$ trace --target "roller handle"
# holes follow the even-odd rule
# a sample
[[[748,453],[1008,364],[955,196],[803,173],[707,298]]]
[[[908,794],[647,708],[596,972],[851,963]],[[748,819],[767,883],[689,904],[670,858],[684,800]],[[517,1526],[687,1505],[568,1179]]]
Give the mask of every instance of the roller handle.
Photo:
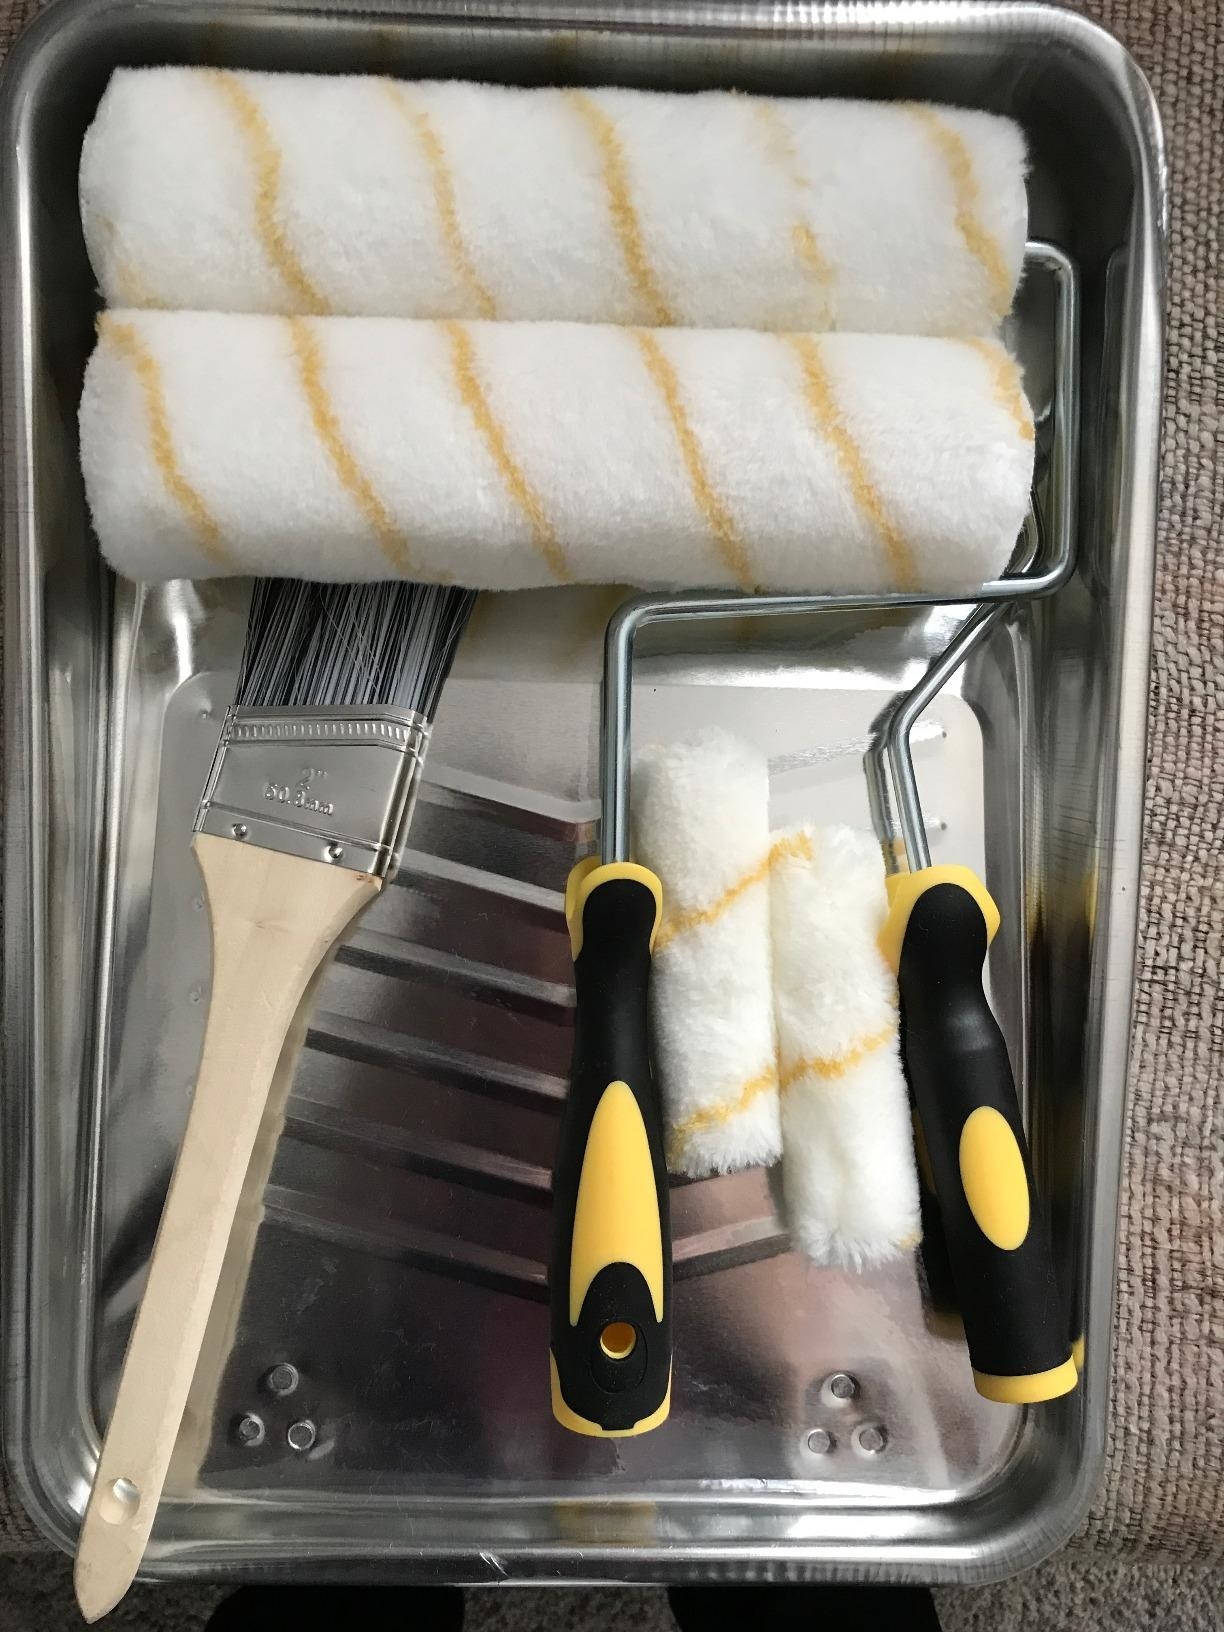
[[[1039,1203],[1005,1041],[984,994],[982,975],[986,952],[1000,919],[985,886],[967,869],[938,867],[890,880],[892,908],[883,939],[899,976],[903,1060],[923,1132],[977,1390],[988,1399],[1015,1404],[1043,1402],[1071,1391],[1077,1380],[1046,1224]]]
[[[671,1402],[671,1250],[661,1108],[649,1065],[648,994],[652,947],[661,909],[661,890],[656,876],[633,863],[584,863],[572,872],[566,894],[576,989],[575,1037],[570,1089],[562,1121],[553,1185],[554,1245],[550,1278],[552,1404],[557,1422],[576,1432],[600,1438],[642,1434],[664,1422]]]

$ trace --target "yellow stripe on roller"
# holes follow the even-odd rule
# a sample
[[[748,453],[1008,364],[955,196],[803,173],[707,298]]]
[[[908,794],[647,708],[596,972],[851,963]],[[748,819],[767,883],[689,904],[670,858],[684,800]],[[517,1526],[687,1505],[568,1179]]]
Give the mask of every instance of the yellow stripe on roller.
[[[889,1043],[898,1034],[898,1021],[894,1018],[877,1031],[861,1038],[837,1054],[804,1056],[784,1067],[780,1076],[780,1088],[782,1092],[788,1091],[804,1078],[812,1077],[828,1081],[841,1079],[871,1056]]]
[[[1085,1361],[1085,1337],[1081,1335],[1073,1341],[1071,1349],[1072,1359],[1078,1371],[1082,1372]]]
[[[187,519],[204,553],[213,564],[224,568],[233,566],[233,557],[224,540],[221,528],[205,499],[183,471],[174,442],[162,373],[158,360],[145,340],[134,325],[103,314],[98,325],[101,342],[112,344],[130,363],[136,375],[143,397],[153,459],[166,490]]]
[[[778,337],[794,352],[800,365],[805,399],[819,435],[831,445],[844,478],[859,510],[871,524],[884,546],[895,586],[906,590],[917,586],[918,575],[911,547],[890,511],[839,405],[820,342],[814,335],[797,333]]]
[[[458,392],[488,450],[510,496],[528,523],[534,543],[554,579],[560,583],[571,582],[572,578],[563,550],[541,498],[511,451],[509,435],[493,410],[479,372],[474,342],[467,327],[457,320],[446,320],[441,326],[449,342],[453,378]]]
[[[1031,411],[1023,389],[1020,369],[1018,363],[999,342],[977,337],[966,338],[962,343],[982,359],[990,373],[993,393],[996,404],[1009,415],[1021,439],[1031,444],[1035,439],[1035,430]]]
[[[299,383],[317,436],[339,482],[367,522],[391,568],[399,577],[412,577],[412,560],[407,540],[344,436],[340,417],[326,384],[322,347],[308,320],[300,317],[286,318]]]
[[[386,79],[381,82],[391,102],[411,130],[426,159],[440,231],[455,281],[483,319],[494,320],[498,314],[494,297],[478,274],[461,226],[453,174],[441,136],[427,109],[421,106],[400,81]]]
[[[689,908],[667,917],[659,928],[655,950],[661,951],[681,935],[716,922],[749,891],[766,880],[772,870],[784,859],[811,860],[813,853],[812,836],[805,832],[785,834],[775,840],[764,857],[706,906]]]
[[[1003,1115],[991,1106],[979,1106],[968,1116],[962,1128],[959,1144],[959,1165],[962,1188],[971,1213],[983,1235],[999,1250],[1016,1251],[1027,1237],[1031,1219],[1029,1190],[1024,1160],[1012,1128]]]
[[[245,141],[254,175],[254,216],[259,236],[268,260],[303,311],[313,315],[329,314],[329,302],[309,277],[296,251],[290,244],[283,225],[281,193],[283,158],[266,116],[245,80],[232,71],[208,68],[200,70],[215,87],[227,105]]]
[[[745,544],[728,507],[713,485],[701,448],[684,403],[677,371],[654,331],[635,328],[632,333],[651,379],[662,399],[672,425],[695,502],[709,529],[724,564],[737,586],[746,592],[755,589],[756,581]]]
[[[791,241],[797,257],[811,278],[821,283],[828,283],[830,275],[812,229],[805,222],[796,222],[791,229]]]
[[[662,1404],[652,1413],[627,1429],[607,1429],[594,1422],[580,1416],[569,1407],[563,1397],[555,1357],[550,1353],[550,1365],[552,1408],[555,1420],[568,1430],[584,1436],[615,1439],[633,1437],[644,1434],[661,1425],[669,1416],[671,1400],[671,1374]]]
[[[113,304],[128,308],[165,309],[166,303],[155,295],[144,276],[124,247],[119,230],[110,218],[96,211],[93,217],[94,229],[105,242],[104,254],[110,258],[115,290]]]
[[[753,103],[753,111],[764,138],[766,151],[781,171],[795,194],[801,210],[811,199],[811,185],[803,174],[792,134],[778,106],[767,98]],[[815,233],[802,214],[793,223],[790,233],[790,243],[796,258],[811,281],[817,286],[822,299],[823,322],[827,322],[830,310],[830,290],[834,280],[834,269],[821,249]]]
[[[569,1309],[571,1326],[577,1326],[590,1286],[603,1268],[621,1262],[636,1267],[646,1281],[658,1321],[663,1319],[664,1260],[659,1206],[648,1136],[638,1103],[626,1082],[614,1081],[605,1088],[591,1122],[578,1186],[571,1247]]]
[[[977,1392],[985,1398],[997,1403],[1021,1405],[1045,1402],[1062,1396],[1074,1390],[1078,1381],[1078,1373],[1071,1357],[1047,1371],[1025,1375],[1005,1376],[984,1373],[974,1370],[974,1381]]]
[[[777,1069],[771,1065],[749,1079],[737,1090],[725,1099],[703,1107],[672,1127],[668,1142],[668,1157],[674,1167],[683,1159],[685,1145],[693,1135],[715,1127],[724,1126],[746,1110],[762,1095],[778,1088],[779,1080]]]
[[[805,1078],[831,1081],[843,1078],[896,1037],[899,1023],[894,1019],[877,1032],[865,1036],[837,1054],[804,1056],[779,1071],[773,1065],[752,1076],[735,1091],[714,1103],[703,1106],[670,1129],[668,1149],[669,1159],[675,1167],[683,1155],[685,1145],[694,1134],[725,1125],[744,1112],[763,1094],[773,1090],[788,1091]]]
[[[589,130],[600,152],[609,215],[618,241],[628,274],[648,321],[656,326],[674,326],[675,317],[663,293],[649,257],[641,224],[633,198],[628,166],[622,143],[612,118],[591,95],[574,88],[563,93]]]
[[[959,132],[931,107],[923,104],[907,104],[906,109],[927,132],[945,164],[953,190],[956,227],[971,256],[978,262],[989,290],[992,309],[996,319],[1001,320],[1009,309],[1012,297],[1012,283],[1002,250],[981,219],[981,196],[969,147]]]
[[[902,946],[911,913],[919,898],[928,890],[942,884],[951,884],[966,890],[978,904],[986,924],[988,946],[993,940],[1001,922],[999,911],[984,884],[970,868],[955,864],[943,864],[912,872],[892,874],[886,880],[889,909],[888,916],[878,938],[879,949],[895,973],[899,970]]]
[[[583,914],[587,900],[599,885],[622,879],[644,884],[651,892],[655,902],[655,914],[648,947],[653,953],[662,913],[662,888],[659,877],[645,867],[631,861],[601,864],[598,857],[588,857],[574,865],[567,881],[564,908],[571,941],[572,958],[576,961],[583,947]]]

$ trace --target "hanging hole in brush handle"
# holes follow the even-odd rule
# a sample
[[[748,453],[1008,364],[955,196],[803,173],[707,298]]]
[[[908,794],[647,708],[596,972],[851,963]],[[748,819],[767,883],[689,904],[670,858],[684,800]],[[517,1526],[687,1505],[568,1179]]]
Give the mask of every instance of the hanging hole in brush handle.
[[[553,1181],[554,1245],[550,1279],[552,1329],[551,1372],[553,1414],[564,1427],[590,1436],[617,1437],[642,1434],[665,1421],[671,1403],[671,1251],[661,1109],[650,1068],[647,1005],[652,947],[661,911],[661,887],[653,872],[629,862],[600,865],[591,859],[574,869],[566,889],[566,910],[574,959],[576,1004],[573,1064]]]
[[[985,996],[982,975],[987,949],[1000,923],[997,908],[981,881],[966,867],[938,866],[889,878],[890,910],[880,945],[899,978],[903,1062],[923,1132],[976,1386],[985,1398],[1023,1405],[1053,1399],[1074,1389],[1077,1379],[1047,1230],[1037,1197],[1006,1043]]]

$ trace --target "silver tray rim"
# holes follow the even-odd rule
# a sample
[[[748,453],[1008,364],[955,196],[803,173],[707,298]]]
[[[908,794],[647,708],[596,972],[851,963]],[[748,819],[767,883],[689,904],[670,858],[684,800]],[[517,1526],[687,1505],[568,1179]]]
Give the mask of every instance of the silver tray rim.
[[[779,7],[712,0],[691,4],[546,3],[485,0],[472,9],[450,0],[414,0],[405,4],[334,0],[324,7],[295,0],[207,0],[56,0],[19,37],[0,76],[0,273],[0,411],[3,415],[4,673],[4,918],[3,1165],[4,1450],[19,1494],[44,1533],[65,1550],[74,1546],[74,1514],[46,1487],[29,1456],[31,1354],[29,1316],[38,1153],[37,1099],[44,1090],[47,1041],[46,897],[49,885],[42,798],[48,765],[37,457],[32,409],[39,298],[31,278],[32,222],[25,154],[44,56],[111,18],[151,13],[200,25],[202,14],[252,9],[284,26],[311,14],[356,20],[661,32],[672,26],[749,36],[797,37],[832,47],[849,35],[892,51],[922,41],[1034,41],[1072,54],[1112,95],[1133,137],[1137,208],[1130,276],[1144,311],[1127,361],[1129,494],[1124,497],[1114,544],[1124,585],[1114,635],[1113,667],[1120,677],[1111,717],[1118,736],[1109,824],[1110,891],[1094,971],[1100,1014],[1092,1127],[1097,1156],[1085,1211],[1093,1262],[1087,1306],[1087,1357],[1078,1472],[1059,1513],[1045,1515],[1040,1553],[1023,1533],[993,1537],[987,1561],[967,1560],[964,1540],[856,1544],[844,1527],[842,1540],[719,1549],[569,1545],[525,1547],[521,1560],[538,1579],[669,1579],[698,1567],[714,1575],[879,1574],[885,1553],[890,1577],[980,1581],[1004,1576],[1060,1546],[1083,1521],[1104,1465],[1109,1399],[1109,1362],[1141,854],[1163,350],[1162,322],[1169,187],[1159,115],[1150,87],[1131,55],[1105,29],[1083,17],[1033,0],[871,0],[865,4],[801,3]],[[243,1546],[209,1539],[158,1561],[159,1576],[196,1576],[243,1561]]]

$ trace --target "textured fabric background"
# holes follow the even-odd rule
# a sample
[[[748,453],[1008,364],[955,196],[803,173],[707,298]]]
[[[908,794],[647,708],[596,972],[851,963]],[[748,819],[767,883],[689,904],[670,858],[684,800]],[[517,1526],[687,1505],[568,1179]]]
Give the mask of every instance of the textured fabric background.
[[[1219,324],[1221,309],[1220,223],[1224,208],[1224,6],[1217,0],[1081,0],[1076,7],[1116,32],[1150,77],[1163,114],[1172,174],[1171,298],[1151,707],[1151,744],[1136,1021],[1128,1113],[1119,1296],[1114,1359],[1114,1409],[1106,1478],[1077,1550],[1224,1564],[1224,1013],[1219,994],[1224,898],[1224,468],[1220,455]],[[940,1595],[949,1628],[1072,1628],[1111,1622],[1117,1629],[1219,1627],[1220,1577],[1184,1571],[1136,1572],[1103,1563],[1086,1570],[1043,1569],[1006,1588]],[[20,1571],[0,1580],[0,1626],[27,1624],[4,1615],[3,1604],[30,1598],[31,1624],[59,1626],[57,1587]],[[160,1595],[156,1625],[194,1627],[200,1596]],[[0,1496],[0,1549],[18,1550],[36,1544],[30,1528]],[[0,0],[0,49],[4,49],[41,0]],[[515,1625],[545,1624],[524,1604]],[[578,1624],[568,1608],[559,1622],[549,1610],[547,1625]]]
[[[1146,798],[1147,814],[1135,1020],[1129,1092],[1112,1420],[1107,1475],[1083,1541],[1098,1548],[1159,1550],[1185,1559],[1224,1561],[1224,1016],[1220,988],[1224,893],[1224,481],[1221,435],[1219,328],[1224,299],[1219,251],[1224,192],[1224,12],[1218,0],[1094,0],[1077,8],[1109,27],[1129,47],[1151,80],[1164,122],[1172,180],[1171,277]]]

